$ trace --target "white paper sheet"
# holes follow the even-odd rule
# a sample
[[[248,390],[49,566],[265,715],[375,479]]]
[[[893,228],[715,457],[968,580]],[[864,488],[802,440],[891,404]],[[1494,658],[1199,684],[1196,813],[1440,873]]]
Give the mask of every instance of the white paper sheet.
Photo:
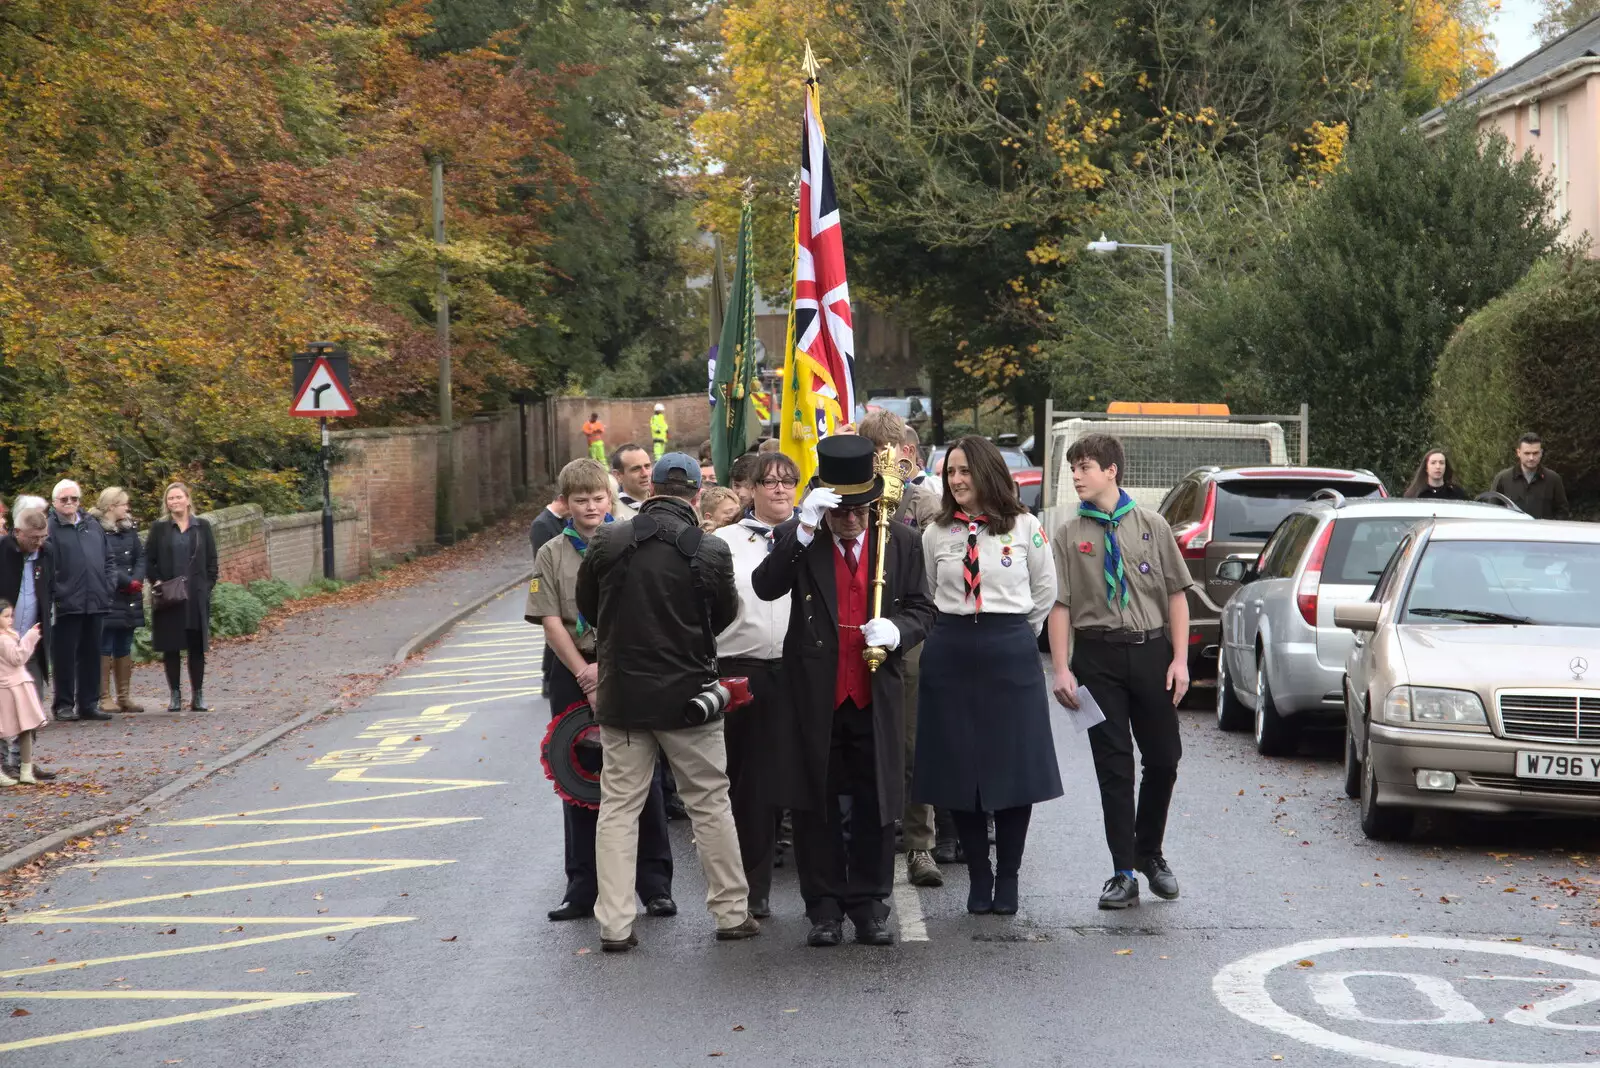
[[[1079,686],[1077,691],[1078,709],[1063,708],[1074,730],[1080,733],[1105,720],[1105,716],[1087,687]]]

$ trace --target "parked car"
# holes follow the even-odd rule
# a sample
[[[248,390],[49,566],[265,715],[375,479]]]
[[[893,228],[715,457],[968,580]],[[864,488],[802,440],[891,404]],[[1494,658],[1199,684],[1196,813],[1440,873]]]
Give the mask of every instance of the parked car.
[[[1032,467],[1011,471],[1022,504],[1032,513],[1036,515],[1040,512],[1043,472],[1041,467]]]
[[[1189,663],[1192,680],[1209,680],[1214,674],[1219,647],[1220,611],[1239,584],[1218,575],[1219,566],[1228,559],[1254,560],[1283,518],[1319,490],[1333,487],[1346,499],[1387,496],[1382,481],[1368,470],[1274,467],[1203,467],[1186,475],[1161,502],[1159,510],[1173,530],[1193,580],[1199,584],[1204,596],[1191,590],[1188,598],[1191,618]]]
[[[1441,519],[1421,525],[1402,540],[1369,601],[1341,604],[1334,609],[1334,623],[1357,634],[1346,664],[1346,792],[1360,798],[1361,828],[1370,838],[1387,839],[1406,834],[1418,809],[1600,815],[1600,525],[1569,522],[1465,522]]]
[[[1401,539],[1420,522],[1436,518],[1533,521],[1523,512],[1487,503],[1382,498],[1350,500],[1332,490],[1321,490],[1310,500],[1295,506],[1276,528],[1256,560],[1227,559],[1218,566],[1218,579],[1240,584],[1221,612],[1215,717],[1220,730],[1236,730],[1254,724],[1256,750],[1268,756],[1293,751],[1303,724],[1339,723],[1344,713],[1343,678],[1354,635],[1334,625],[1333,613],[1339,604],[1367,600]]]

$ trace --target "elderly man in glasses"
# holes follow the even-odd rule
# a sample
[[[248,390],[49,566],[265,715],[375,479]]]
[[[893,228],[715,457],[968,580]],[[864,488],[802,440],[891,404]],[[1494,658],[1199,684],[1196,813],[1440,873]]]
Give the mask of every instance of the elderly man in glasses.
[[[49,515],[49,540],[54,548],[54,619],[51,635],[51,657],[54,688],[53,715],[58,720],[109,720],[115,717],[99,710],[101,627],[116,585],[116,567],[105,540],[103,526],[82,511],[82,491],[76,482],[64,479],[54,487]]]

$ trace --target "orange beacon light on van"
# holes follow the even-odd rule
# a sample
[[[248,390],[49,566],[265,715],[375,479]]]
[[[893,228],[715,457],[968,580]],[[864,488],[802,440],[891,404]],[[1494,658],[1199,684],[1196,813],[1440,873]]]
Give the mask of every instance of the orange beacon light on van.
[[[1109,404],[1106,410],[1108,414],[1158,416],[1195,416],[1226,417],[1231,414],[1227,404],[1153,402],[1136,402],[1116,401]]]

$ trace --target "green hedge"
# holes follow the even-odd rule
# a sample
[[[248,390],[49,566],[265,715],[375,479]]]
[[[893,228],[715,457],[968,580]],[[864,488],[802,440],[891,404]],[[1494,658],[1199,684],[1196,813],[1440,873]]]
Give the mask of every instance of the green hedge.
[[[1541,262],[1513,288],[1465,320],[1440,357],[1434,377],[1430,411],[1439,440],[1449,451],[1461,482],[1471,490],[1487,489],[1496,473],[1512,464],[1516,438],[1530,429],[1544,437],[1547,465],[1563,477],[1570,498],[1579,505],[1600,500],[1600,420],[1594,416],[1595,383],[1600,381],[1600,263],[1582,257],[1560,257]]]

